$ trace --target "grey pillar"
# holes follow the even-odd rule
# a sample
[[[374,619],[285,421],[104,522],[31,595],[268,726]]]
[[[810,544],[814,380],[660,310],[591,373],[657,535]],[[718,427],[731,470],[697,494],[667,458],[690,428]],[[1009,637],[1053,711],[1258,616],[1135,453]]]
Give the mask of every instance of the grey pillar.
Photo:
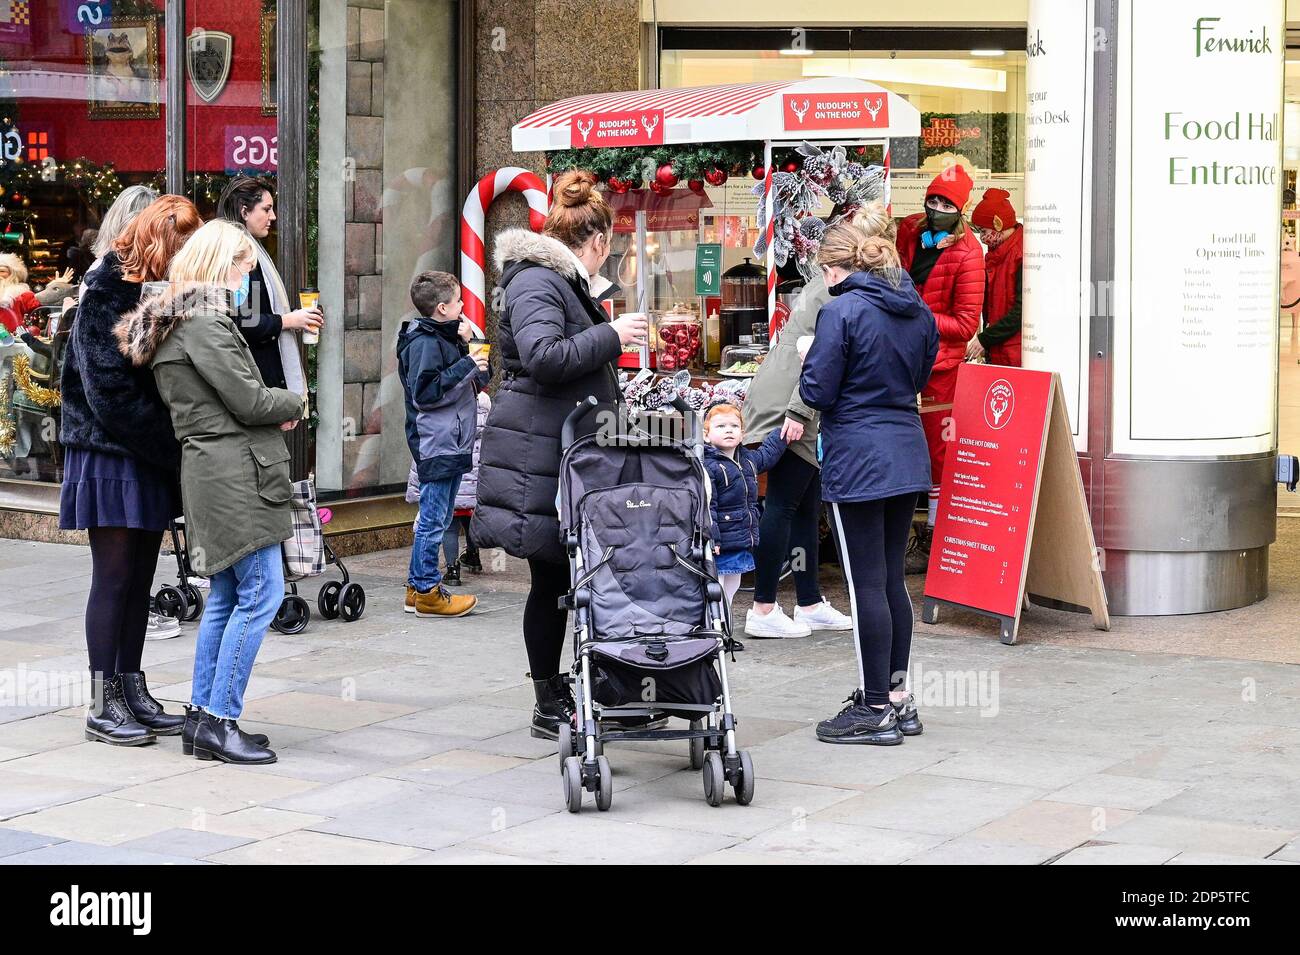
[[[166,67],[164,84],[165,122],[165,161],[164,192],[184,196],[184,178],[186,166],[185,141],[187,111],[186,106],[186,35],[185,31],[186,9],[185,0],[167,0],[164,21],[164,38]]]
[[[306,111],[307,91],[306,0],[277,0],[277,134],[281,161],[277,178],[278,259],[277,267],[293,304],[297,305],[297,290],[304,284],[307,238],[306,179]],[[308,432],[304,426],[288,433],[295,477],[304,477],[313,467],[308,458]]]

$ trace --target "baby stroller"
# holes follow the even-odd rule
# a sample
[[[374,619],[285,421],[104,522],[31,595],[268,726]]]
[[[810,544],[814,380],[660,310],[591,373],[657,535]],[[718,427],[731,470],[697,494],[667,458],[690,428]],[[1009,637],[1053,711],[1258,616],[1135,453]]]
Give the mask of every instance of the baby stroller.
[[[724,657],[731,644],[729,612],[716,574],[709,534],[709,491],[695,415],[680,397],[673,403],[686,423],[688,438],[681,440],[625,424],[574,440],[578,423],[598,405],[590,397],[569,415],[563,426],[558,505],[562,535],[570,561],[572,588],[561,604],[574,612],[574,660],[572,675],[578,712],[573,725],[561,724],[558,739],[564,797],[570,812],[580,811],[584,789],[594,792],[598,810],[609,810],[612,800],[612,771],[602,749],[606,742],[641,740],[688,740],[690,766],[702,770],[706,802],[717,807],[729,782],[742,806],[752,802],[755,780],[751,757],[737,746]],[[657,729],[649,725],[665,717],[678,717],[690,723],[687,729]]]

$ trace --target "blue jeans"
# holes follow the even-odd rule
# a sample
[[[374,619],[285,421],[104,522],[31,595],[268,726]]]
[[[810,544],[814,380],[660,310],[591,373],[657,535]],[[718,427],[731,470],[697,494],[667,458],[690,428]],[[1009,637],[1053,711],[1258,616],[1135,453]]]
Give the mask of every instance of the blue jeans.
[[[414,526],[414,536],[407,584],[421,593],[427,593],[441,582],[442,576],[438,568],[439,549],[445,532],[453,517],[455,497],[461,480],[461,475],[421,483],[419,513]]]
[[[210,578],[210,590],[198,632],[192,683],[192,704],[219,718],[236,720],[242,712],[244,695],[260,645],[284,597],[284,581],[281,546],[274,544],[247,555]]]

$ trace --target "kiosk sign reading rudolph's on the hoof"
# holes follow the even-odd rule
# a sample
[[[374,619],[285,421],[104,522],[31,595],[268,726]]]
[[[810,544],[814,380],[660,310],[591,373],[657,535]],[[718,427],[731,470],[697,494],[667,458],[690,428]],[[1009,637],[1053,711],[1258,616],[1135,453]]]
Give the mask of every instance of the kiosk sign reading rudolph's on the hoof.
[[[1004,379],[999,379],[989,386],[983,405],[985,422],[992,430],[1001,430],[1009,423],[1014,409],[1015,393],[1011,383]]]
[[[784,94],[783,99],[784,126],[787,131],[795,132],[806,130],[887,128],[889,124],[888,95],[882,91],[878,92]]]
[[[570,125],[571,148],[620,147],[630,146],[661,145],[664,141],[664,113],[662,109],[611,111],[573,114]]]

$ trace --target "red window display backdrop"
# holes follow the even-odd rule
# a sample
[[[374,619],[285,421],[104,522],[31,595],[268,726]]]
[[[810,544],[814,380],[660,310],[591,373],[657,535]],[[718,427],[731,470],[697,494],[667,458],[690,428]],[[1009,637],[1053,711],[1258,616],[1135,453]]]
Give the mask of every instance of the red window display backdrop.
[[[47,133],[49,153],[61,161],[84,156],[98,165],[112,164],[119,173],[159,173],[165,166],[165,102],[160,103],[157,118],[91,118],[89,112],[85,36],[75,31],[59,0],[33,0],[29,5],[31,24],[27,33],[0,32],[0,57],[18,81],[18,125],[25,142],[28,129]],[[230,71],[224,87],[212,103],[203,103],[187,78],[187,106],[200,109],[201,124],[192,122],[187,134],[188,171],[226,172],[228,157],[236,150],[227,134],[227,127],[243,127],[243,134],[262,132],[269,138],[275,136],[275,116],[263,115],[262,0],[228,0],[222,3],[189,4],[187,34],[196,28],[229,33],[233,38]],[[157,56],[160,100],[164,93],[167,70],[163,17],[164,3],[157,0]],[[47,91],[68,89],[72,95],[65,98],[23,94],[33,84]],[[240,168],[273,169],[256,150]],[[132,11],[148,4],[140,3],[132,7]]]

